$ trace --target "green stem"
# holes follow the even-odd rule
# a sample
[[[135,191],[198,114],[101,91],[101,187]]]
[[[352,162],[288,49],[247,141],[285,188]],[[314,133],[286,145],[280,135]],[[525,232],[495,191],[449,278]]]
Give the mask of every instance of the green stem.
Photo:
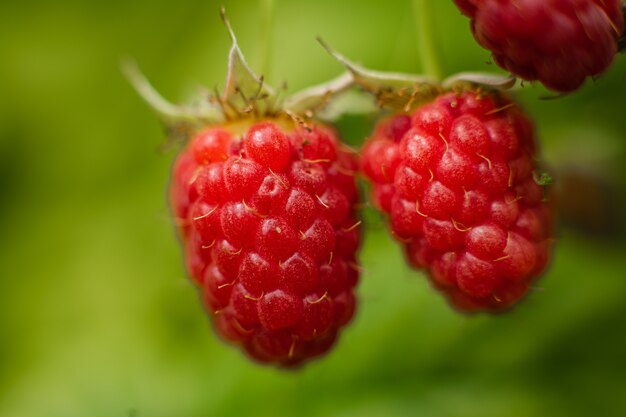
[[[431,5],[432,0],[413,0],[413,11],[415,18],[417,29],[417,33],[419,53],[423,74],[438,80],[441,78],[441,73],[439,61],[434,41],[433,35]]]
[[[257,69],[261,75],[263,75],[266,80],[269,72],[269,66],[271,50],[273,19],[275,0],[260,0],[261,25],[261,31],[258,42],[257,49]]]

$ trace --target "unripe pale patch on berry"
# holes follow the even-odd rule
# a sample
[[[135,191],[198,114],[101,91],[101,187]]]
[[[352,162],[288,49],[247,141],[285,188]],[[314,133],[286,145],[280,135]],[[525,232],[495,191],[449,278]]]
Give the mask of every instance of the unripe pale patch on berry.
[[[276,172],[282,171],[287,165],[290,159],[290,145],[287,137],[278,126],[270,122],[261,122],[251,127],[247,132],[244,141],[244,146],[247,156],[258,162],[262,165]]]
[[[264,295],[258,302],[258,311],[259,317],[263,326],[269,329],[275,330],[287,328],[297,323],[300,319],[303,313],[304,308],[302,299],[285,291],[279,289]]]

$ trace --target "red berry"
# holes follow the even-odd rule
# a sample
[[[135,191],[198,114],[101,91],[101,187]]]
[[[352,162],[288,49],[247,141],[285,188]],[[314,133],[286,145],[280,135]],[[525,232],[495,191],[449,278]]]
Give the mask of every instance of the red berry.
[[[375,204],[389,214],[391,232],[405,245],[407,257],[413,268],[427,268],[434,285],[442,291],[456,308],[465,311],[498,311],[508,308],[525,295],[530,284],[543,269],[548,259],[552,232],[551,207],[544,199],[544,190],[533,180],[534,136],[528,120],[514,102],[496,93],[482,94],[467,90],[461,93],[447,93],[416,110],[411,117],[411,125],[398,143],[394,131],[389,128],[398,117],[382,121],[366,144],[365,149],[376,149],[376,153],[365,151],[362,162],[365,174],[373,183]],[[389,180],[376,170],[382,157],[398,147],[402,149],[395,160],[394,176]]]
[[[355,220],[358,195],[355,180],[356,161],[353,155],[341,148],[333,129],[314,124],[310,131],[302,127],[289,127],[288,122],[267,120],[252,124],[242,134],[241,125],[209,128],[192,139],[175,161],[171,187],[172,203],[186,251],[189,274],[202,287],[203,297],[218,332],[224,339],[240,345],[255,359],[285,366],[297,365],[330,349],[340,328],[349,322],[355,307],[354,287],[358,279],[358,271],[354,264],[360,241],[359,223]]]
[[[196,162],[200,165],[204,165],[221,160],[224,160],[228,158],[228,150],[231,139],[231,135],[228,131],[221,129],[210,128],[197,135],[193,140],[194,141],[192,154]]]
[[[270,122],[259,123],[250,128],[246,134],[244,141],[244,148],[248,157],[275,171],[280,171],[288,164],[290,157],[290,144],[286,135],[274,124]]]
[[[580,87],[588,76],[598,76],[610,66],[618,50],[618,41],[624,30],[622,7],[619,0],[521,0],[512,1],[492,0],[454,0],[461,11],[471,18],[471,27],[475,38],[479,44],[491,51],[498,65],[523,79],[531,81],[538,80],[551,89],[560,92],[570,92]]]

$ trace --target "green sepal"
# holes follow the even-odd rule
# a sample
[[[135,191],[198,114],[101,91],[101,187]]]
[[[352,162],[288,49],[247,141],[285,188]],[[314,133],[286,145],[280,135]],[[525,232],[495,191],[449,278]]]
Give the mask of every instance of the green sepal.
[[[371,94],[376,98],[376,106],[409,111],[413,108],[431,100],[442,92],[438,82],[428,77],[402,73],[378,71],[367,69],[360,65],[355,63],[333,49],[319,37],[318,41],[327,52],[345,67],[352,76],[355,84]]]
[[[264,114],[273,113],[276,109],[272,108],[274,104],[275,93],[273,89],[265,83],[263,77],[258,76],[250,69],[238,44],[236,36],[226,16],[224,8],[222,8],[220,13],[223,21],[231,38],[232,43],[229,54],[226,84],[221,99],[227,118],[235,118],[247,113],[254,112],[257,114]]]
[[[224,115],[220,106],[214,104],[207,100],[198,100],[192,105],[176,105],[171,103],[161,96],[158,92],[150,83],[140,70],[135,62],[129,59],[126,59],[121,62],[121,70],[139,95],[157,115],[160,120],[164,125],[168,136],[172,141],[184,140],[201,128],[209,124],[215,124],[223,122]]]

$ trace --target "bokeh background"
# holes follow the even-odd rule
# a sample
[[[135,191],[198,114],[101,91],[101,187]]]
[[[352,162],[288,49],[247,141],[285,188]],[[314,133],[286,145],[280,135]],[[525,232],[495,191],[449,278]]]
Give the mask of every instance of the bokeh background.
[[[517,95],[535,120],[547,163],[556,171],[562,193],[563,221],[552,267],[524,303],[507,315],[468,317],[454,313],[430,287],[422,274],[408,269],[397,246],[391,242],[378,215],[367,209],[367,234],[361,256],[366,271],[359,289],[361,302],[357,316],[331,354],[294,373],[257,365],[215,337],[192,285],[186,278],[164,194],[174,153],[158,151],[165,138],[157,120],[118,71],[120,58],[132,55],[164,96],[180,102],[198,85],[223,85],[229,39],[218,17],[219,3],[211,0],[139,1],[32,0],[0,3],[0,357],[0,416],[13,417],[146,417],[246,415],[263,416],[591,416],[626,416],[626,246],[624,235],[626,57],[620,57],[609,73],[570,96],[555,99],[539,86],[526,86]],[[267,76],[274,85],[288,79],[291,91],[334,77],[342,70],[313,39],[320,34],[338,50],[374,69],[420,72],[414,18],[409,0],[276,0]],[[466,21],[449,1],[432,1],[436,41],[445,74],[466,70],[497,71],[486,52],[474,44]],[[252,67],[262,62],[260,41],[262,27],[259,1],[223,1]],[[339,123],[346,140],[358,145],[374,120],[346,117]]]

